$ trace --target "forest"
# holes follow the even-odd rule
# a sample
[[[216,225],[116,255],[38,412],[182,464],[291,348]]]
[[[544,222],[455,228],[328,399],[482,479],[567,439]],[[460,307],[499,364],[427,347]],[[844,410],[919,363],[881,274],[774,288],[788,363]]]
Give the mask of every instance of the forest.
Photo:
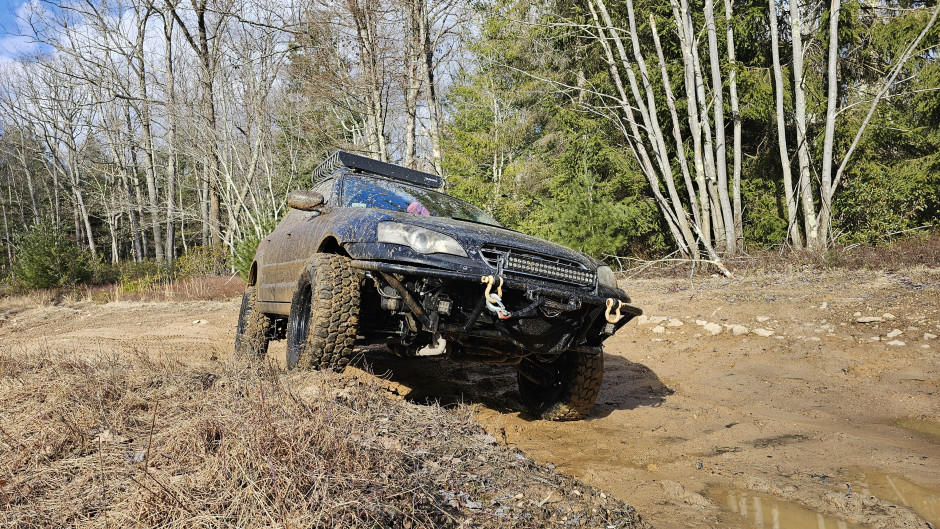
[[[934,228],[940,215],[940,4],[935,0],[839,0],[792,2],[756,0],[587,0],[530,2],[481,0],[33,0],[19,5],[6,31],[30,44],[0,63],[0,278],[34,275],[37,261],[60,263],[43,285],[89,280],[95,271],[130,263],[172,263],[189,253],[208,252],[236,269],[285,212],[287,191],[310,186],[311,170],[337,148],[443,175],[448,192],[486,209],[505,226],[557,241],[604,259],[672,257],[717,262],[727,256],[763,250],[825,252],[838,245],[879,243]]]

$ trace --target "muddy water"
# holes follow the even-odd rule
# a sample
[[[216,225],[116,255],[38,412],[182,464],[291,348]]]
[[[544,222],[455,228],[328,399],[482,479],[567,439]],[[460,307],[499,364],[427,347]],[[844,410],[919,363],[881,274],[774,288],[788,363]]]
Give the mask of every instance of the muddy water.
[[[928,488],[901,477],[870,470],[856,471],[852,477],[852,488],[865,495],[875,496],[908,507],[921,517],[935,526],[940,528],[940,490]]]
[[[798,504],[781,500],[768,496],[746,492],[717,489],[709,492],[705,495],[727,511],[729,516],[747,520],[754,528],[783,529],[865,529],[864,526],[857,525],[837,518],[829,517],[805,508]]]
[[[904,418],[893,421],[891,424],[899,428],[912,432],[929,441],[936,443],[940,443],[940,424],[920,419]]]

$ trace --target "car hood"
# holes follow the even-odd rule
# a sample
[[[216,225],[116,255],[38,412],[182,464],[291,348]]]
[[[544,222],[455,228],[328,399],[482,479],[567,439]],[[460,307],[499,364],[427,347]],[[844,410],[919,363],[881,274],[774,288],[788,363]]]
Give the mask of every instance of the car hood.
[[[602,264],[597,260],[580,252],[546,240],[502,227],[444,217],[433,217],[394,212],[383,212],[378,221],[395,221],[410,225],[419,226],[451,236],[469,251],[474,250],[476,254],[484,244],[508,247],[542,255],[559,257],[580,263],[591,269],[595,269]]]

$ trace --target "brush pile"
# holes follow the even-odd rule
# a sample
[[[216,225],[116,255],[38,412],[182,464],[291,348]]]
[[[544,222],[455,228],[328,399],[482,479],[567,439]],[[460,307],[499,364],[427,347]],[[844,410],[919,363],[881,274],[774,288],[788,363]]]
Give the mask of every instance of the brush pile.
[[[414,405],[394,398],[367,381],[329,373],[284,373],[272,367],[216,363],[208,367],[155,361],[142,353],[134,359],[101,358],[92,361],[58,356],[0,353],[0,525],[7,527],[483,527],[646,527],[632,508],[574,480],[537,465],[520,454],[501,446],[472,420],[469,409]]]

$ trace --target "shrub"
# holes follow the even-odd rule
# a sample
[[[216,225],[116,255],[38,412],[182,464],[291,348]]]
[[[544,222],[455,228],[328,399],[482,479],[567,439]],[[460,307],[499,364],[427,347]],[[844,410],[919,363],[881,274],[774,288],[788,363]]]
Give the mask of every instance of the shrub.
[[[235,270],[246,283],[248,282],[248,274],[260,241],[275,228],[279,219],[277,218],[268,218],[261,221],[261,235],[255,230],[246,230],[247,235],[242,238],[235,246],[232,257],[232,265]]]
[[[48,225],[36,225],[18,238],[15,245],[16,257],[12,269],[17,282],[27,288],[34,289],[70,286],[86,281],[92,277],[93,263],[91,256],[60,232]]]
[[[237,243],[234,249],[233,258],[233,266],[242,279],[247,283],[249,271],[259,244],[263,237],[255,235],[250,235]]]
[[[222,247],[216,248],[198,246],[192,248],[172,262],[147,259],[140,261],[124,261],[112,264],[99,262],[95,264],[92,284],[120,284],[121,291],[127,293],[141,293],[177,281],[218,275],[229,271],[226,253]]]
[[[892,166],[870,163],[860,167],[855,175],[848,175],[835,204],[836,226],[844,232],[841,238],[842,242],[876,244],[885,242],[904,231],[936,223],[940,218],[940,162],[933,156]]]
[[[224,274],[229,270],[227,255],[223,247],[198,246],[189,249],[186,253],[176,259],[174,263],[172,273],[173,279],[181,279]]]

